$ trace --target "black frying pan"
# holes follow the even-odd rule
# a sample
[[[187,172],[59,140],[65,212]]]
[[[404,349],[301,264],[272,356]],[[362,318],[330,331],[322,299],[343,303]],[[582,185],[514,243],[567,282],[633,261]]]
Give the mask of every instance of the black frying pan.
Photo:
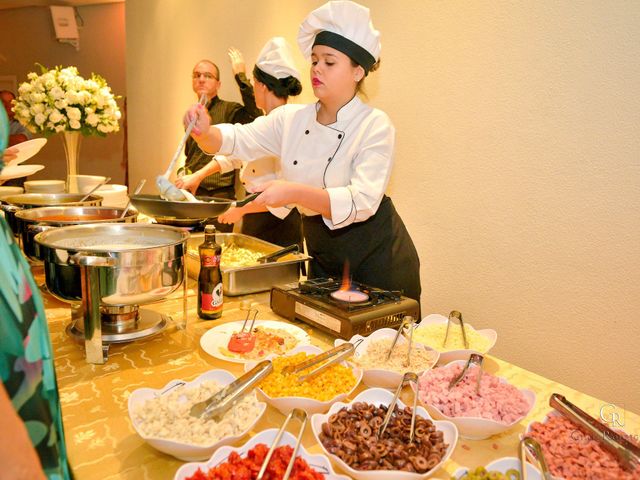
[[[256,193],[247,196],[243,201],[235,201],[223,198],[209,197],[196,197],[206,203],[169,201],[164,199],[157,195],[135,195],[131,197],[131,204],[140,212],[151,217],[170,217],[180,219],[203,219],[216,217],[233,207],[240,207],[254,200],[260,193]]]

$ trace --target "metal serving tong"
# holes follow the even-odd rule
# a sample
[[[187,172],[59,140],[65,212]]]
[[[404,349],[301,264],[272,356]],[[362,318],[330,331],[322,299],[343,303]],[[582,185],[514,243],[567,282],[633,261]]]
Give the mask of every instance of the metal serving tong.
[[[301,427],[294,446],[291,458],[283,477],[282,480],[288,480],[292,472],[296,457],[307,422],[307,412],[298,408],[294,408],[288,415],[279,430],[264,460],[256,478],[256,480],[262,480],[272,456],[282,436],[289,421],[294,417],[298,418],[301,422]]]
[[[534,451],[532,455],[537,462],[542,475],[543,479],[548,480],[552,480],[552,476],[540,445],[536,440],[530,437],[525,437],[520,441],[519,448],[519,456],[520,464],[521,480],[527,480],[528,476],[526,467],[527,461],[526,452],[527,448]]]
[[[281,257],[289,253],[293,252],[298,253],[299,251],[299,244],[293,244],[278,250],[269,254],[259,257],[257,260],[258,263],[267,263],[274,262]]]
[[[190,410],[190,416],[201,417],[205,416],[209,418],[220,419],[225,412],[231,408],[247,394],[251,391],[255,384],[259,382],[272,372],[273,366],[270,360],[264,360],[249,371],[231,383],[208,399],[193,405]]]
[[[405,316],[402,321],[399,327],[388,353],[386,357],[386,361],[390,361],[389,360],[396,345],[400,335],[403,334],[404,329],[408,327],[409,329],[409,343],[408,347],[406,360],[403,366],[408,367],[410,364],[410,357],[412,346],[412,341],[413,333],[415,325],[415,321],[414,317],[410,316]]]
[[[396,391],[392,402],[389,404],[387,413],[382,424],[379,429],[378,434],[378,438],[381,438],[392,416],[400,394],[405,384],[409,382],[413,382],[416,384],[416,388],[414,392],[414,399],[412,409],[412,414],[410,428],[410,434],[409,443],[412,443],[414,439],[415,423],[418,395],[418,375],[412,372],[406,372],[404,375],[402,380]]]
[[[478,365],[478,373],[476,387],[476,394],[479,394],[482,374],[482,365],[484,357],[482,355],[473,353],[475,354],[471,354],[465,366],[459,375],[451,380],[449,384],[448,389],[450,390],[463,380],[467,372],[471,365]]]
[[[246,310],[247,312],[246,316],[241,329],[238,333],[244,333],[246,325],[250,317],[253,311],[253,318],[249,326],[248,332],[252,332],[254,324],[255,324],[256,318],[259,312],[257,308],[254,308],[254,303],[248,301],[242,300],[240,308],[242,310]]]
[[[363,340],[361,339],[353,343],[354,344],[348,342],[322,353],[317,355],[310,359],[295,365],[288,366],[282,369],[282,374],[293,374],[302,371],[331,358],[329,361],[307,374],[298,376],[298,382],[301,383],[317,375],[330,366],[339,362],[352,355]]]
[[[465,348],[468,349],[469,347],[464,324],[461,312],[454,310],[449,313],[447,325],[443,347],[445,347],[447,342],[450,326],[453,323],[459,324],[462,331],[462,335]]]
[[[622,435],[598,421],[569,401],[563,396],[554,392],[550,398],[549,405],[575,424],[583,428],[589,436],[601,444],[602,447],[616,456],[625,469],[632,471],[640,467],[640,447],[628,440]]]

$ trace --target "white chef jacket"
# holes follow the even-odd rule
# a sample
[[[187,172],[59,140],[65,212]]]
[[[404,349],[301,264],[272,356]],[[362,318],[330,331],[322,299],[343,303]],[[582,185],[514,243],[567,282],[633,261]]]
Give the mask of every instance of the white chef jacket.
[[[330,125],[321,125],[316,119],[318,104],[304,105],[284,105],[275,109],[268,116],[259,117],[251,123],[243,125],[217,124],[222,134],[222,143],[219,153],[248,162],[251,168],[252,161],[267,156],[279,157],[280,176],[285,180],[326,189],[330,197],[331,219],[323,219],[328,228],[333,230],[358,222],[364,221],[376,213],[388,184],[394,157],[395,129],[386,114],[363,103],[359,97],[355,97],[338,111],[336,122]],[[231,161],[218,161],[223,172],[230,168]],[[299,211],[306,215],[317,215],[318,213],[298,206]]]

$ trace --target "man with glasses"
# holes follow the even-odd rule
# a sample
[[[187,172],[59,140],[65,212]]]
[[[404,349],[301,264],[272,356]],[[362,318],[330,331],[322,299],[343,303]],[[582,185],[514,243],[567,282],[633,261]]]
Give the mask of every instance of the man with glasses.
[[[211,60],[202,60],[195,65],[192,74],[192,88],[198,100],[204,93],[208,100],[207,108],[213,123],[249,123],[262,114],[261,110],[257,108],[252,88],[240,88],[242,99],[244,106],[239,103],[221,100],[218,96],[218,91],[221,85],[218,67]],[[208,176],[199,184],[194,182],[190,174],[197,171],[209,163],[211,156],[204,153],[190,136],[186,143],[185,152],[186,157],[185,166],[185,175],[178,183],[180,187],[192,190],[196,188],[195,195],[200,196],[212,196],[231,199],[235,199],[235,186],[236,170],[224,174],[216,173]],[[234,224],[219,224],[215,222],[217,229],[223,232],[231,232]]]

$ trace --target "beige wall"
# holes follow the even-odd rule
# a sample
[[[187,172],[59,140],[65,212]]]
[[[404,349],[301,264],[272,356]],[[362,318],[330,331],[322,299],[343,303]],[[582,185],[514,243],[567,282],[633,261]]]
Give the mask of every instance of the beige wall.
[[[372,9],[375,26],[383,32],[382,68],[369,79],[370,102],[390,114],[397,128],[398,148],[390,192],[414,239],[422,260],[423,311],[444,313],[457,308],[477,327],[493,327],[500,333],[495,355],[639,413],[640,258],[640,3],[631,1],[599,2],[463,2],[362,0]],[[231,44],[243,51],[250,65],[267,38],[282,34],[294,43],[299,21],[322,1],[157,1],[127,2],[127,90],[130,96],[130,147],[132,180],[153,177],[163,169],[181,135],[180,117],[193,98],[188,73],[199,57],[211,57],[222,66],[223,98],[238,100],[225,52]],[[307,78],[302,102],[313,99]],[[299,67],[306,72],[307,66],[299,55]]]
[[[78,67],[80,74],[86,78],[93,72],[103,75],[116,95],[125,96],[125,60],[124,3],[78,7],[77,9],[84,22],[84,26],[79,26],[80,46],[79,52],[71,45],[59,43],[56,39],[49,9],[45,7],[34,7],[0,10],[0,75],[16,75],[19,83],[26,80],[27,73],[37,70],[36,62],[49,67],[58,65]],[[80,153],[79,173],[112,176],[111,183],[124,183],[125,169],[121,164],[123,156],[124,134],[122,130],[106,137],[83,137]],[[46,165],[45,169],[29,178],[65,179],[66,175],[66,163],[61,139],[57,135],[52,137],[39,154],[27,163]],[[118,102],[121,110],[124,102],[121,98]]]

